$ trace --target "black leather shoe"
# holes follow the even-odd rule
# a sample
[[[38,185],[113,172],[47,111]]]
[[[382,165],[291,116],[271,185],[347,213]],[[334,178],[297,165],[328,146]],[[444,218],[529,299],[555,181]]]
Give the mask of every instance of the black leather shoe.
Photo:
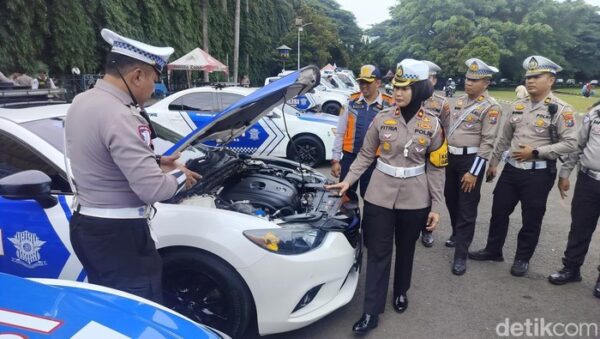
[[[399,294],[401,295],[395,297],[393,301],[393,306],[396,312],[401,313],[403,313],[408,307],[408,300],[406,295],[404,294]]]
[[[598,298],[600,298],[600,275],[599,275],[594,291],[594,296]]]
[[[451,248],[457,247],[456,246],[456,241],[452,238],[449,239],[445,242],[445,246]]]
[[[466,259],[460,258],[455,258],[454,261],[452,269],[452,273],[459,276],[464,274],[466,271]]]
[[[356,333],[365,333],[377,327],[378,325],[378,315],[372,315],[365,313],[361,316],[361,317],[353,326],[352,330]]]
[[[471,259],[481,261],[490,261],[503,262],[504,260],[502,254],[494,254],[489,252],[485,249],[484,249],[473,252],[469,252],[468,257]]]
[[[570,269],[565,267],[558,272],[548,276],[548,280],[551,284],[558,285],[562,285],[571,282],[578,282],[582,280],[579,270]]]
[[[434,240],[431,232],[422,232],[421,237],[421,241],[423,245],[424,246],[428,248],[433,246],[434,242]]]
[[[514,276],[519,277],[523,276],[527,273],[528,269],[528,261],[522,260],[515,260],[511,268],[510,273]]]

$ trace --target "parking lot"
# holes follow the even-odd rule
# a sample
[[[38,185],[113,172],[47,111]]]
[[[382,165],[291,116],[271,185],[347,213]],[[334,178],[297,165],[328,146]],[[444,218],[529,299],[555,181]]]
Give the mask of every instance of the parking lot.
[[[396,314],[391,305],[391,288],[388,293],[388,305],[384,314],[380,316],[379,326],[366,336],[375,338],[492,338],[504,334],[505,324],[524,323],[529,319],[531,323],[556,323],[568,324],[593,323],[600,328],[600,299],[593,297],[592,290],[598,276],[597,267],[600,263],[600,235],[596,231],[582,271],[583,282],[554,287],[547,282],[547,276],[562,267],[561,258],[565,247],[570,225],[570,205],[571,195],[564,201],[560,199],[558,191],[555,187],[550,194],[539,244],[530,264],[529,274],[521,278],[512,277],[509,272],[516,250],[516,237],[521,226],[520,204],[511,217],[511,223],[504,251],[505,263],[468,261],[467,272],[464,276],[454,276],[450,271],[454,251],[443,246],[451,232],[447,211],[442,211],[440,227],[434,232],[435,244],[433,248],[425,248],[418,243],[416,250],[412,286],[408,293],[409,307],[404,314]],[[355,296],[348,305],[325,318],[305,328],[296,331],[266,337],[271,338],[353,338],[352,325],[363,313],[364,269]],[[492,202],[492,192],[496,182],[483,185],[475,236],[471,249],[479,249],[485,246]],[[329,165],[318,169],[325,174],[329,174]],[[574,187],[575,173],[571,177],[571,194]]]

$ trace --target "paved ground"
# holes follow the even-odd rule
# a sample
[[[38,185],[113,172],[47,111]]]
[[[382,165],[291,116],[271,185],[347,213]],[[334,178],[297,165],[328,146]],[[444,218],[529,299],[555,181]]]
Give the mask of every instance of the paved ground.
[[[539,245],[530,264],[530,271],[525,277],[517,278],[510,275],[509,270],[513,260],[516,247],[516,237],[521,225],[520,204],[511,218],[511,224],[504,251],[505,262],[499,263],[469,261],[467,273],[459,278],[450,273],[453,250],[443,246],[450,233],[447,211],[443,212],[440,226],[434,233],[436,242],[433,248],[426,249],[418,243],[411,289],[408,294],[410,303],[409,308],[404,314],[397,314],[391,306],[391,288],[388,294],[388,304],[385,313],[381,315],[379,327],[369,333],[369,338],[497,338],[496,327],[508,318],[511,324],[517,322],[523,323],[528,319],[539,324],[543,317],[545,322],[562,323],[594,323],[600,329],[600,300],[591,296],[598,274],[597,267],[600,262],[600,232],[596,232],[586,261],[582,268],[583,282],[556,287],[548,283],[546,277],[561,267],[561,261],[570,225],[570,197],[562,202],[555,187],[550,194]],[[364,269],[355,296],[348,305],[325,318],[303,329],[265,338],[355,338],[350,327],[361,316],[364,285]],[[485,247],[492,201],[492,192],[496,182],[483,185],[475,238],[471,250]],[[320,172],[329,173],[329,167],[321,167]],[[572,188],[575,180],[572,174]]]

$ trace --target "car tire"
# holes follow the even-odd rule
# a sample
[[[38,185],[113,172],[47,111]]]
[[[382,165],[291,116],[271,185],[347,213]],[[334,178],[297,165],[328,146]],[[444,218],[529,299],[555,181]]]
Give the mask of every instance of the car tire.
[[[245,333],[251,319],[255,319],[253,316],[254,308],[252,296],[245,282],[235,269],[225,261],[209,253],[195,249],[174,249],[161,252],[163,260],[163,285],[164,305],[184,315],[192,320],[217,329],[235,338],[241,338]]]
[[[338,116],[340,113],[341,106],[339,103],[335,102],[326,102],[322,107],[322,112],[333,115]]]
[[[325,161],[325,148],[323,144],[319,139],[319,138],[313,135],[301,135],[293,138],[293,142],[289,142],[287,149],[287,158],[296,161],[300,162],[304,165],[315,167],[319,165]]]

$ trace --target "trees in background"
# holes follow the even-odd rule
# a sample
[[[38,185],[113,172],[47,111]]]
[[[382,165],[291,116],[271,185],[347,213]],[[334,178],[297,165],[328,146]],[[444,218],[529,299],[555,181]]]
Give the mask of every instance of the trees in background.
[[[445,76],[456,76],[465,72],[464,60],[475,56],[501,69],[501,77],[517,80],[522,77],[521,61],[528,55],[539,54],[546,56],[563,66],[562,77],[582,79],[600,78],[600,16],[598,9],[579,0],[554,1],[550,0],[399,0],[390,10],[391,18],[363,32],[357,25],[353,14],[341,8],[335,0],[12,0],[0,2],[0,71],[7,73],[27,71],[34,74],[41,63],[48,66],[53,75],[69,74],[73,66],[89,74],[101,71],[108,46],[99,35],[101,28],[106,27],[125,35],[158,45],[169,45],[175,48],[174,59],[199,46],[223,62],[229,62],[230,73],[237,58],[239,75],[248,74],[255,84],[261,83],[266,76],[275,75],[282,69],[275,47],[283,44],[293,47],[289,58],[295,61],[298,31],[293,19],[301,17],[304,23],[312,23],[301,32],[301,65],[316,64],[320,66],[331,63],[357,70],[362,63],[374,63],[385,71],[394,68],[401,59],[409,57],[434,61],[442,67]],[[235,58],[235,10],[239,10],[239,57]],[[211,79],[225,80],[223,75],[212,74]],[[379,39],[363,41],[363,34]]]
[[[552,0],[400,0],[391,10],[391,18],[367,31],[368,35],[376,35],[380,37],[369,46],[364,57],[374,57],[381,61],[382,66],[391,68],[400,60],[407,57],[431,60],[441,66],[446,76],[460,75],[467,69],[463,61],[470,57],[477,57],[500,68],[501,76],[516,80],[521,78],[523,73],[522,62],[525,57],[537,54],[546,56],[564,67],[563,77],[585,79],[600,76],[600,18],[598,8],[587,4],[582,0],[573,0],[559,2]]]

